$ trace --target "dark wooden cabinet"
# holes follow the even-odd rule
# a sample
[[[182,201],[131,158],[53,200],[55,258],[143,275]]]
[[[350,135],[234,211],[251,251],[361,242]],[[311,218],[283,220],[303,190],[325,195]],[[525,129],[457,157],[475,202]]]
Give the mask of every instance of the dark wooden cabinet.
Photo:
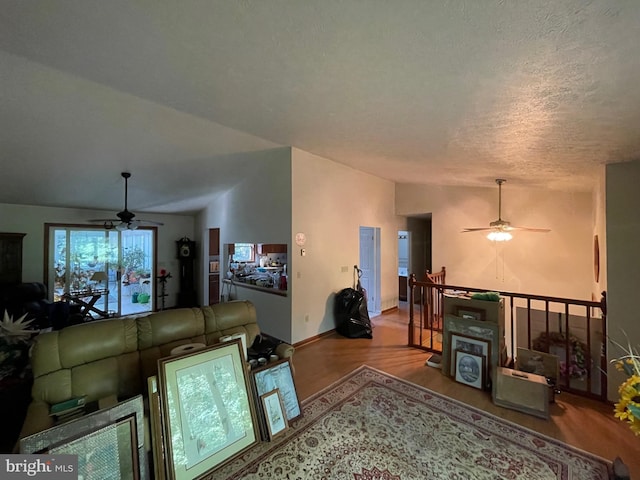
[[[219,274],[209,274],[209,305],[211,305],[219,303],[220,299],[219,295],[220,289]]]
[[[220,251],[220,229],[215,228],[213,229],[209,229],[209,256],[215,256],[219,255]]]
[[[273,253],[287,253],[287,244],[257,244],[257,253],[261,255]]]
[[[26,234],[22,233],[0,233],[0,285],[4,284],[8,285],[17,284],[22,282],[22,245],[23,239]]]

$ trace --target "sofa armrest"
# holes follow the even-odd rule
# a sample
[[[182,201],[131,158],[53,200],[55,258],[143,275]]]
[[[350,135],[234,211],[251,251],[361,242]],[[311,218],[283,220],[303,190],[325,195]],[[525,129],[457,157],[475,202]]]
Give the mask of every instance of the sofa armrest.
[[[50,428],[54,425],[53,417],[49,416],[50,410],[50,405],[43,401],[37,400],[32,402],[28,407],[21,431],[19,435],[19,439]],[[17,454],[19,447],[19,443],[14,448]]]
[[[285,343],[281,343],[275,347],[275,352],[281,359],[288,358],[292,358],[295,351],[295,349],[292,345]]]

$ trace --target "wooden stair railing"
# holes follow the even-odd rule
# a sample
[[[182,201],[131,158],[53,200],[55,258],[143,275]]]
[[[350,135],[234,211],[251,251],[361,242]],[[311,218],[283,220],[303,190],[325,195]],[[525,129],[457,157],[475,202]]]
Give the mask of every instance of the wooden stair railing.
[[[606,292],[603,292],[601,301],[591,301],[499,291],[500,296],[505,299],[505,307],[509,354],[513,360],[517,347],[533,349],[535,340],[538,346],[544,338],[551,339],[557,332],[551,326],[551,321],[558,322],[564,350],[564,358],[558,359],[566,365],[571,365],[572,337],[571,329],[578,330],[575,322],[584,319],[584,324],[578,327],[585,332],[586,338],[580,340],[586,345],[584,353],[586,369],[585,390],[572,386],[572,374],[569,368],[565,368],[561,375],[559,388],[583,396],[606,400],[607,390],[607,347],[605,338],[594,338],[594,330],[606,333]],[[443,307],[443,298],[446,290],[466,293],[487,292],[483,289],[437,283],[428,278],[424,281],[417,281],[414,273],[409,276],[409,323],[408,342],[410,346],[436,353],[442,353]],[[532,310],[543,311],[545,317],[543,331],[537,339],[532,339]],[[526,330],[526,345],[516,345],[516,308],[525,309],[526,324],[520,314],[518,325]],[[594,342],[600,342],[598,355],[592,354],[596,350]],[[444,281],[445,269],[440,272],[427,275],[441,275]],[[596,375],[599,383],[594,386]]]

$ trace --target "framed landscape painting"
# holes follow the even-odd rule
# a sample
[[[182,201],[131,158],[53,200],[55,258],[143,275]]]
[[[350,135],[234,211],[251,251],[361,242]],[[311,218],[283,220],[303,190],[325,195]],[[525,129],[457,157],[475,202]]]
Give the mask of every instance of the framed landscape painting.
[[[240,338],[193,352],[159,359],[158,367],[160,399],[163,415],[163,434],[168,478],[180,480],[193,479],[213,471],[254,445],[259,441],[258,425]]]

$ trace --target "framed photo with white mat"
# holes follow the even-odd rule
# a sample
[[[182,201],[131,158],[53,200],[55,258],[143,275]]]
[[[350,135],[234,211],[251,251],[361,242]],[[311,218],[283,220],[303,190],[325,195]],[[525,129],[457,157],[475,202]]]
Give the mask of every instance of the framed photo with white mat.
[[[288,422],[286,416],[283,402],[278,389],[272,391],[265,394],[261,395],[261,407],[268,433],[268,439],[272,440],[276,437],[284,433],[288,428]]]
[[[259,442],[258,419],[250,386],[241,340],[237,339],[185,354],[158,359],[158,380],[162,418],[166,471],[168,479],[183,480],[197,478],[210,473],[244,452]]]

